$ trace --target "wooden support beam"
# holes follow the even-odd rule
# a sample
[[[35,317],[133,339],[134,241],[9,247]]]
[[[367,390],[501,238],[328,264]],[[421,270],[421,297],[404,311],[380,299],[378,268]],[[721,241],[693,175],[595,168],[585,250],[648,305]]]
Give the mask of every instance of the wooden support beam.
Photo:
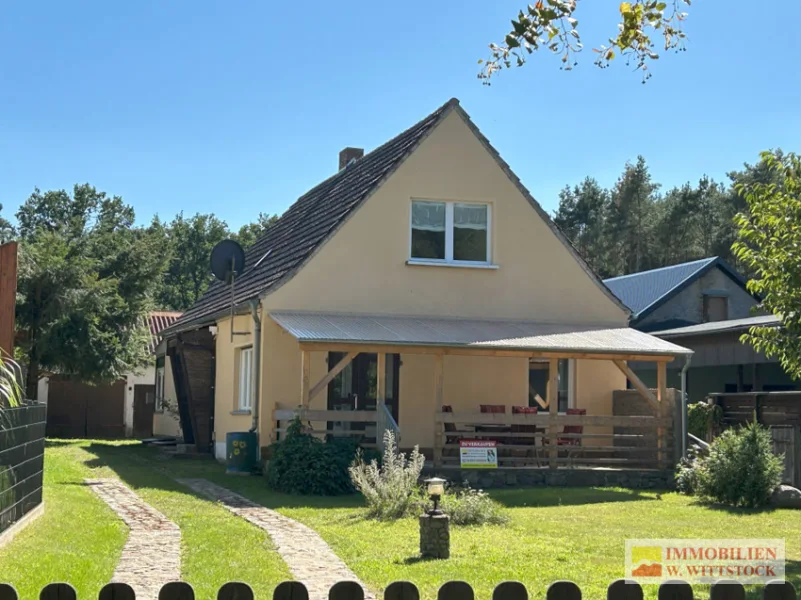
[[[306,350],[301,350],[301,384],[300,405],[304,408],[309,408],[310,394],[310,366],[311,360],[310,351]]]
[[[386,353],[378,353],[377,356],[376,383],[376,400],[377,410],[381,410],[381,406],[385,404],[386,394]]]
[[[559,360],[554,358],[549,360],[549,377],[547,390],[549,414],[551,421],[548,430],[549,458],[549,467],[555,469],[557,465],[558,452],[557,437],[557,426],[553,419],[558,416],[558,374]]]
[[[665,363],[659,363],[657,366],[657,399],[659,404],[657,416],[660,418],[666,417],[665,410],[667,403],[667,376]],[[665,438],[665,430],[659,427],[657,431],[658,439],[658,459],[660,462],[668,457],[665,454],[666,441]]]
[[[330,382],[351,363],[358,354],[357,352],[349,352],[331,369],[326,374],[311,390],[309,394],[309,399],[311,400],[327,387]]]
[[[478,346],[427,346],[396,344],[352,343],[325,342],[301,342],[301,348],[313,351],[328,351],[375,353],[402,353],[406,354],[505,357],[523,357],[543,359],[577,359],[670,362],[676,357],[670,355],[633,354],[619,353],[595,353],[583,351],[576,352],[564,351],[537,351],[522,349],[496,349]]]
[[[434,356],[435,363],[434,372],[434,388],[435,410],[438,414],[442,413],[444,389],[444,357],[441,353]],[[444,442],[444,426],[437,417],[434,424],[435,429],[433,454],[434,466],[439,468],[442,464],[442,454]]]
[[[642,395],[654,409],[658,411],[659,405],[659,401],[650,390],[630,368],[625,362],[618,360],[613,360],[614,363],[619,369],[629,380],[637,391]],[[664,363],[659,363],[659,366],[665,368],[666,364]]]

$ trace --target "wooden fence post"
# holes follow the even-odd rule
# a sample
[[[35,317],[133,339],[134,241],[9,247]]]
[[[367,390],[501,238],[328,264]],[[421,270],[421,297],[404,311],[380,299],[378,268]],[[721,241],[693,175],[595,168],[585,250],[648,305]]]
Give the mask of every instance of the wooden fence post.
[[[254,600],[254,593],[251,587],[247,583],[241,582],[228,582],[221,586],[217,594],[217,600]]]
[[[420,596],[418,588],[413,583],[406,581],[398,581],[392,583],[387,586],[384,592],[384,600],[420,600]]]
[[[549,405],[549,415],[550,421],[548,429],[548,436],[549,452],[548,456],[549,464],[549,468],[554,469],[557,467],[558,452],[557,427],[555,423],[555,419],[558,415],[558,373],[559,359],[549,359],[549,377],[547,389],[547,398]]]
[[[136,598],[135,592],[131,586],[125,583],[119,582],[112,582],[105,585],[100,591],[98,596],[99,600],[135,600]]]
[[[178,582],[171,582],[164,584],[159,592],[158,600],[194,600],[195,596],[193,588],[189,583],[180,581]]]
[[[642,588],[640,584],[636,582],[623,579],[618,579],[608,586],[607,593],[607,600],[643,600],[644,597]]]
[[[41,591],[39,597],[40,600],[77,600],[77,594],[75,589],[68,583],[52,583],[45,586]]]
[[[437,600],[475,600],[475,595],[473,589],[467,582],[461,581],[448,581],[439,588],[437,596]]]
[[[712,585],[710,592],[710,600],[745,600],[745,591],[744,586],[740,583],[732,581],[719,581]]]
[[[434,372],[434,395],[435,403],[434,436],[433,463],[435,467],[440,467],[442,463],[444,436],[443,430],[444,426],[441,419],[443,405],[444,385],[444,357],[441,353],[434,356],[435,363]]]
[[[18,595],[14,587],[9,584],[4,583],[0,583],[0,600],[18,600]]]
[[[521,582],[515,581],[508,581],[498,584],[493,591],[492,600],[528,600],[528,593],[525,587]]]
[[[284,581],[279,584],[274,591],[273,596],[273,600],[309,600],[309,596],[307,588],[302,582],[296,581]]]

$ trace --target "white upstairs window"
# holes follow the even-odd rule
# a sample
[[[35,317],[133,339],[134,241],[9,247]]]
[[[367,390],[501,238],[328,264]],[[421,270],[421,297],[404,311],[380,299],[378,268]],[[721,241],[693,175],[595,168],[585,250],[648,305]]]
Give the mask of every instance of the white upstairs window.
[[[410,262],[476,265],[489,265],[490,261],[491,208],[489,204],[448,202],[412,200],[410,243]]]
[[[239,350],[239,371],[238,394],[238,410],[252,410],[252,387],[253,351],[252,347],[246,347]]]

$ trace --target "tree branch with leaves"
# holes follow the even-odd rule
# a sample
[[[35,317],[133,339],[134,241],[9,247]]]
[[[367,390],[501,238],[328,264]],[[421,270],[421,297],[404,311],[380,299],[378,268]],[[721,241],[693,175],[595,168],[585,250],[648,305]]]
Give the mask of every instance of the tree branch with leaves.
[[[528,56],[541,48],[545,48],[561,58],[561,70],[572,70],[578,63],[575,56],[584,48],[578,28],[579,22],[576,16],[580,0],[540,0],[519,12],[517,19],[512,20],[512,29],[505,37],[503,43],[490,43],[490,57],[478,61],[483,65],[478,77],[488,86],[492,77],[505,68],[524,66]],[[605,69],[618,55],[643,73],[643,83],[649,78],[648,63],[660,57],[659,51],[662,46],[665,51],[684,51],[686,36],[683,30],[683,24],[688,14],[682,10],[691,0],[635,0],[631,2],[621,2],[619,6],[620,20],[617,34],[608,39],[608,45],[603,44],[592,48],[597,55],[595,65]]]
[[[737,191],[746,201],[747,209],[734,217],[739,229],[738,239],[732,248],[736,256],[754,270],[754,275],[747,283],[748,290],[762,298],[759,307],[779,318],[779,327],[753,327],[741,338],[768,357],[777,357],[786,372],[795,379],[801,378],[801,156],[776,152],[762,153],[762,162],[774,176],[766,180],[752,180],[736,185]]]

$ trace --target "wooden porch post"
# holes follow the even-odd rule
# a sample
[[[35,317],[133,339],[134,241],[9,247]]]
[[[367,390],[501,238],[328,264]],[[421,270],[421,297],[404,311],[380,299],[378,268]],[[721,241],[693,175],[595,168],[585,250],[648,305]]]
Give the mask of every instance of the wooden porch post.
[[[301,393],[300,404],[305,409],[309,409],[310,393],[310,351],[306,350],[301,350]]]
[[[444,426],[441,420],[443,401],[444,379],[444,358],[443,354],[436,354],[434,358],[435,362],[434,373],[434,388],[435,408],[434,437],[433,460],[435,468],[442,466],[442,457],[444,437],[443,431]]]
[[[386,423],[384,409],[386,394],[386,354],[380,351],[377,355],[376,380],[376,442],[380,450],[384,452],[384,436],[386,427]]]
[[[661,361],[657,363],[657,400],[659,404],[657,415],[661,420],[665,415],[665,410],[667,394],[666,371],[667,364]],[[659,427],[657,431],[658,437],[658,460],[662,468],[662,461],[666,458],[665,449],[665,433],[663,428]]]
[[[553,469],[557,466],[556,459],[558,458],[557,433],[557,427],[554,420],[558,415],[558,373],[559,359],[549,359],[549,379],[547,389],[550,422],[548,429],[549,461],[549,467]]]

